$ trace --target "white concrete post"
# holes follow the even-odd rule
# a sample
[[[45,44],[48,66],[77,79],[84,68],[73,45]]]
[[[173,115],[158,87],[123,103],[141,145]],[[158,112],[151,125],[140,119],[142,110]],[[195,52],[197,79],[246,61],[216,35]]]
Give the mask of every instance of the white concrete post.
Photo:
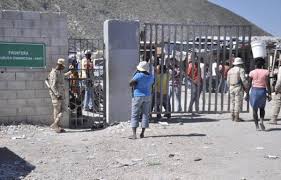
[[[106,83],[106,119],[107,123],[127,121],[130,119],[131,109],[131,102],[132,94],[130,86],[129,88],[129,83],[139,61],[139,29],[140,25],[138,21],[126,21],[112,20],[108,20],[104,22],[104,39],[105,49]]]

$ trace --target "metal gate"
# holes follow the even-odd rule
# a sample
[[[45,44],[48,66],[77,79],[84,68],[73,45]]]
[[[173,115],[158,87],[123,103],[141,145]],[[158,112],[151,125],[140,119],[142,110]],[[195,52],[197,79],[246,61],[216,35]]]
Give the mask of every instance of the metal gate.
[[[105,71],[103,51],[103,40],[89,39],[74,39],[72,38],[68,40],[68,52],[69,56],[68,60],[69,66],[69,70],[72,69],[70,74],[67,76],[69,87],[69,106],[70,114],[69,112],[70,128],[100,128],[104,127],[105,123],[105,89]],[[91,60],[87,60],[85,56],[86,51],[91,51]]]
[[[234,57],[241,57],[245,63],[245,69],[247,74],[253,68],[252,57],[250,45],[251,41],[251,26],[204,25],[165,24],[158,24],[146,23],[143,30],[140,35],[141,39],[140,44],[140,59],[150,62],[152,72],[155,76],[155,82],[153,90],[152,109],[152,113],[163,114],[169,117],[171,113],[189,113],[193,112],[206,113],[221,113],[230,111],[231,102],[227,87],[226,80],[227,71],[232,65]],[[186,74],[191,73],[193,78],[197,74],[196,69],[196,65],[202,79],[195,87]],[[242,111],[249,112],[249,103],[244,101],[242,105]],[[191,107],[190,103],[191,99],[195,100],[195,104]],[[188,66],[192,66],[192,72],[188,72]],[[200,101],[196,101],[197,97]]]

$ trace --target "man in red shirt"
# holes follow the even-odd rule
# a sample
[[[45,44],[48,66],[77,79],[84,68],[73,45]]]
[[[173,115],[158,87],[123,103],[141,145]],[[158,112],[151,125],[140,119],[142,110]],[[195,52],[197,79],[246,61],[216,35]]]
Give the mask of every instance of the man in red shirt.
[[[189,78],[192,84],[191,89],[191,97],[189,106],[188,111],[188,112],[192,112],[193,106],[194,102],[195,104],[195,109],[197,113],[199,110],[199,100],[202,88],[201,87],[202,82],[200,70],[198,62],[196,62],[192,63],[190,60],[186,70],[186,74],[187,78]]]

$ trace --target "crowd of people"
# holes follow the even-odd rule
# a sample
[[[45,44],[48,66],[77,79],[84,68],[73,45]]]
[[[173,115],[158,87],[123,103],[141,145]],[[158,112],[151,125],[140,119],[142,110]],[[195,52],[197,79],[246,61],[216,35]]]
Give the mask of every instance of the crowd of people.
[[[197,113],[199,110],[199,102],[200,96],[203,90],[203,84],[205,84],[205,92],[218,93],[227,93],[229,88],[227,81],[227,74],[230,68],[229,62],[222,63],[222,61],[218,66],[216,61],[210,64],[205,62],[202,56],[199,60],[197,55],[190,53],[187,57],[182,63],[177,59],[173,57],[167,58],[162,62],[159,58],[155,61],[153,65],[154,69],[151,69],[151,73],[155,76],[155,82],[152,88],[152,102],[151,111],[157,112],[157,121],[161,118],[161,114],[165,113],[164,117],[171,118],[171,112],[182,112],[182,102],[181,98],[182,90],[182,85],[185,84],[190,91],[191,96],[189,100],[188,112],[193,112],[194,108]],[[162,107],[159,106],[163,106],[166,111],[162,111]],[[149,62],[149,58],[145,61]]]
[[[185,78],[185,86],[190,85],[190,100],[188,112],[192,112],[195,104],[195,110],[199,111],[199,98],[202,91],[203,79],[212,78],[211,82],[217,81],[211,84],[219,84],[216,88],[220,88],[222,93],[229,92],[231,100],[231,117],[233,121],[241,121],[239,115],[242,109],[243,97],[250,102],[253,112],[253,117],[257,131],[258,129],[265,130],[264,120],[265,112],[266,100],[270,101],[272,99],[271,94],[272,90],[269,81],[269,72],[265,67],[265,58],[255,58],[255,69],[250,72],[248,77],[246,76],[243,59],[237,57],[232,61],[219,65],[213,63],[211,72],[208,64],[204,64],[202,59],[199,61],[195,54],[191,54],[185,61],[186,65],[183,71],[182,67],[176,59],[172,58],[164,64],[159,62],[152,70],[150,63],[146,61],[140,62],[130,84],[133,93],[131,120],[131,125],[133,129],[133,135],[131,138],[136,139],[136,130],[141,119],[142,132],[140,136],[142,138],[151,118],[151,111],[155,110],[157,114],[157,120],[160,120],[162,113],[167,118],[171,118],[171,99],[175,100],[176,104],[176,111],[182,112],[181,101],[181,91],[183,78]],[[74,96],[76,104],[78,101],[81,107],[80,112],[82,116],[82,108],[86,111],[93,110],[95,100],[93,78],[94,63],[91,58],[92,52],[86,49],[84,56],[78,53],[75,59],[70,59],[71,64],[67,73],[62,72],[65,68],[65,59],[58,59],[56,67],[52,69],[48,77],[47,82],[54,109],[54,123],[50,126],[57,132],[65,131],[59,127],[59,123],[62,118],[62,113],[65,109],[65,99],[64,95],[65,91],[64,82],[64,78],[68,77],[70,81],[70,96]],[[279,68],[277,83],[275,87],[275,103],[272,118],[270,123],[277,124],[277,117],[280,110],[281,103],[281,69]],[[211,73],[216,70],[216,77]],[[162,112],[162,105],[166,112]],[[79,93],[82,88],[84,93]],[[229,62],[232,64],[231,68]]]
[[[201,65],[197,58],[189,56],[185,70],[184,75],[180,75],[181,71],[177,60],[173,59],[169,62],[165,64],[157,64],[155,68],[156,75],[153,75],[153,70],[149,69],[149,62],[143,60],[137,67],[137,72],[133,77],[130,85],[133,89],[132,111],[131,124],[133,131],[132,139],[137,139],[136,130],[139,121],[142,121],[142,130],[140,138],[143,138],[145,130],[148,126],[150,112],[156,107],[157,119],[161,118],[161,104],[166,109],[165,117],[170,118],[171,116],[171,110],[170,99],[173,95],[175,99],[179,103],[181,96],[180,91],[181,85],[181,81],[180,77],[186,77],[186,87],[189,82],[191,90],[190,102],[188,112],[192,112],[192,109],[195,104],[195,110],[199,111],[199,99],[202,89],[202,82],[204,78],[211,78],[212,85],[219,84],[219,86],[214,86],[211,88],[220,88],[212,90],[224,93],[229,92],[231,100],[231,120],[238,122],[243,121],[239,116],[242,108],[243,98],[248,102],[248,99],[253,110],[253,117],[255,124],[257,130],[265,130],[264,122],[266,101],[271,101],[271,87],[269,81],[269,71],[265,67],[265,59],[260,57],[255,59],[255,69],[250,72],[248,77],[246,74],[243,60],[239,57],[234,58],[228,62],[219,65],[215,64],[212,64],[211,76],[208,76],[209,71],[205,64]],[[268,123],[277,124],[277,118],[281,105],[281,94],[281,69],[279,69],[280,73],[278,75],[277,84],[275,88],[276,97],[273,116],[270,122]],[[181,104],[177,103],[177,110],[181,112]],[[212,74],[213,70],[217,73]],[[260,117],[258,117],[258,112],[259,111]],[[220,73],[220,78],[217,77]],[[231,62],[232,67],[229,66]],[[203,71],[204,76],[201,75]],[[152,102],[150,106],[150,101]]]

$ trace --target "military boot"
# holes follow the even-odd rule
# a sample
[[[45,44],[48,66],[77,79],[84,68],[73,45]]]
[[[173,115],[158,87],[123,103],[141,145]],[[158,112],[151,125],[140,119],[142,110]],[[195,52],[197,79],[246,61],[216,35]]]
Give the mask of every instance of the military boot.
[[[50,126],[56,133],[60,133],[65,132],[65,130],[59,127],[57,122],[55,122]]]
[[[50,127],[50,128],[54,129],[58,129],[59,127],[57,123],[55,122],[51,124]]]

